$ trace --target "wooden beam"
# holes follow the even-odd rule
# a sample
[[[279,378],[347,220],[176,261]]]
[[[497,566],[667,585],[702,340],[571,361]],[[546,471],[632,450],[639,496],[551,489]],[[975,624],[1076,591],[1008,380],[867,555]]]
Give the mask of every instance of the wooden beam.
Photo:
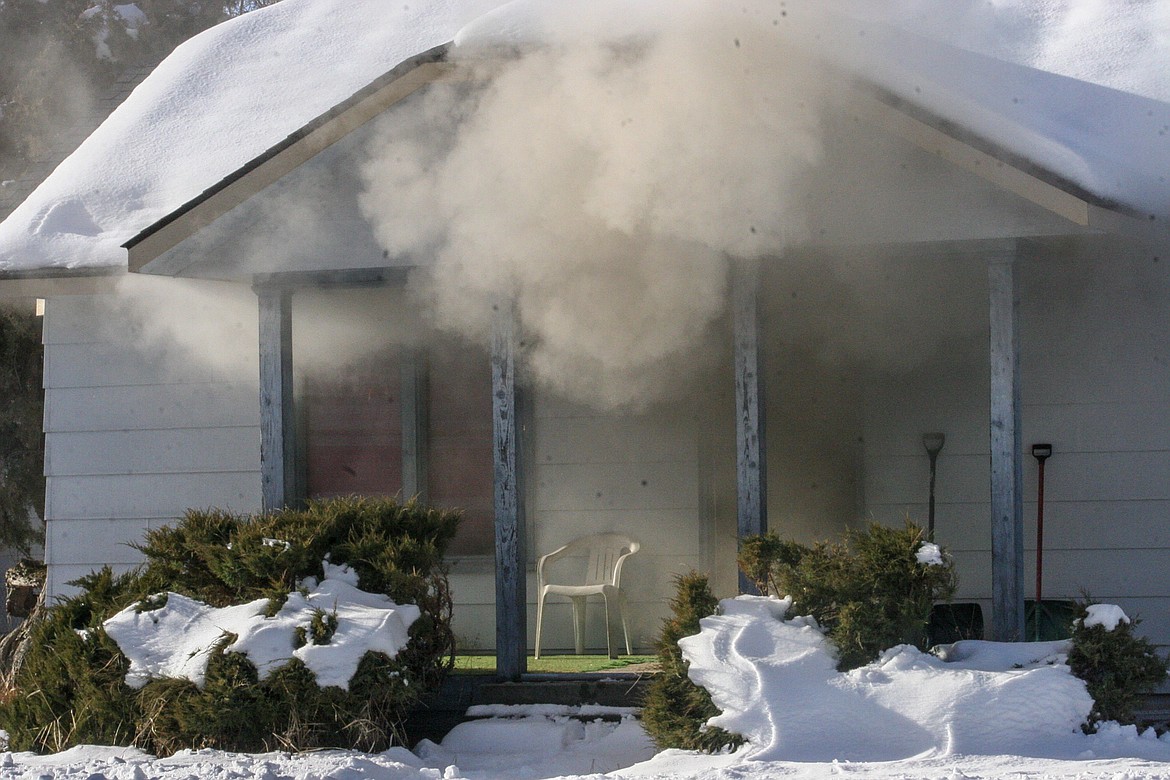
[[[493,414],[493,455],[496,577],[496,647],[498,676],[508,680],[518,680],[526,670],[527,624],[526,554],[523,498],[520,481],[518,394],[515,374],[516,332],[515,314],[510,303],[498,305],[494,316],[491,355]]]
[[[253,275],[252,279],[254,287],[277,288],[295,290],[307,288],[323,288],[400,287],[405,285],[411,273],[417,266],[394,266],[388,267],[354,268],[306,271],[286,271]]]
[[[1021,445],[1018,292],[1016,273],[1017,251],[1010,250],[989,257],[990,350],[990,442],[992,541],[992,639],[999,641],[1022,641],[1025,633],[1023,559],[1022,457]]]
[[[765,424],[765,395],[760,352],[760,326],[758,306],[758,268],[735,264],[732,273],[732,322],[733,326],[736,420],[737,510],[738,539],[767,532],[767,476]],[[749,592],[751,587],[741,572],[740,591]]]
[[[0,271],[0,299],[43,298],[60,295],[85,295],[111,293],[116,291],[126,273],[124,268],[103,269],[88,271],[79,271],[72,275],[65,275],[69,272],[47,269],[23,272],[17,271]]]
[[[875,100],[871,107],[881,126],[921,148],[1006,190],[1012,192],[1077,225],[1085,226],[1089,225],[1089,204],[1082,198],[1068,192],[945,133],[918,119]]]
[[[404,501],[416,496],[423,503],[428,502],[428,376],[426,356],[422,350],[404,347],[400,352],[400,402],[402,433],[402,491]]]
[[[296,437],[293,396],[291,291],[256,288],[259,301],[259,367],[260,379],[262,507],[264,511],[275,511],[296,501],[296,471],[295,467]]]

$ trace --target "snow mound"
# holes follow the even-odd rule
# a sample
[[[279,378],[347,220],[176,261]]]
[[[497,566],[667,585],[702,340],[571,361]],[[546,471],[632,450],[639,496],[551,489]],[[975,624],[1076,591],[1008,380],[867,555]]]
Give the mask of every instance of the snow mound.
[[[187,678],[202,688],[205,680],[208,662],[227,633],[237,638],[222,648],[222,652],[243,652],[256,667],[262,679],[295,657],[314,673],[320,687],[334,686],[346,689],[364,653],[372,650],[393,657],[407,644],[409,627],[421,614],[415,605],[397,605],[389,597],[356,588],[356,575],[349,567],[326,564],[323,582],[311,585],[308,593],[291,592],[278,614],[267,618],[268,599],[218,609],[176,593],[168,593],[164,607],[140,612],[138,605],[127,608],[105,622],[103,627],[131,662],[125,683],[139,689],[153,678]],[[307,633],[314,617],[323,614],[336,616],[337,627],[326,645],[309,642],[297,647],[298,628]]]
[[[824,635],[806,619],[783,620],[790,600],[745,596],[721,602],[721,614],[701,620],[701,633],[679,641],[694,681],[708,690],[723,713],[710,723],[741,734],[747,739],[746,756],[759,760],[819,761],[842,760],[900,760],[914,757],[972,754],[993,755],[1068,739],[1088,717],[1092,704],[1083,682],[1073,676],[1062,660],[1060,643],[1046,643],[1000,655],[982,642],[953,653],[959,660],[951,663],[906,645],[893,648],[872,664],[846,673],[836,672],[834,649]]]
[[[618,720],[590,719],[588,708],[569,707],[555,712],[534,711],[520,717],[488,718],[466,721],[458,725],[438,744],[424,739],[414,750],[430,767],[446,767],[444,777],[475,777],[542,778],[569,775],[612,772],[652,758],[655,753],[654,745],[633,715],[624,713]]]
[[[35,232],[40,235],[67,234],[89,237],[99,236],[101,230],[82,202],[75,199],[68,199],[53,205],[44,215],[35,228]]]
[[[967,669],[985,671],[997,671],[1053,664],[1065,664],[1070,645],[1069,639],[1043,642],[1023,642],[1009,643],[978,640],[964,640],[946,645],[940,645],[931,652],[947,663],[949,669]]]

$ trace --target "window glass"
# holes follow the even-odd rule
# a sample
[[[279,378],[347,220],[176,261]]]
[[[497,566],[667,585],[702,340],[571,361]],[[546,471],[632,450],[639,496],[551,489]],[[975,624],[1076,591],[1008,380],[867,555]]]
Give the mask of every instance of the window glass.
[[[306,487],[308,495],[315,498],[355,494],[368,495],[397,495],[402,489],[402,423],[399,387],[399,363],[395,350],[386,350],[330,374],[306,377],[304,393],[304,424],[306,428]]]
[[[493,501],[492,416],[490,364],[486,353],[472,350],[445,349],[433,351],[430,361],[429,396],[429,490],[431,503],[437,506],[461,508],[464,512],[463,522],[451,551],[453,555],[492,555],[494,550],[494,506]]]
[[[403,402],[401,390],[401,349],[395,345],[367,351],[342,365],[306,359],[298,405],[303,439],[305,490],[309,498],[349,495],[401,495],[403,488]],[[461,509],[465,517],[449,554],[454,556],[491,555],[494,549],[491,375],[487,352],[442,341],[424,350],[427,365],[426,422],[421,450],[425,453],[427,499],[432,506]]]

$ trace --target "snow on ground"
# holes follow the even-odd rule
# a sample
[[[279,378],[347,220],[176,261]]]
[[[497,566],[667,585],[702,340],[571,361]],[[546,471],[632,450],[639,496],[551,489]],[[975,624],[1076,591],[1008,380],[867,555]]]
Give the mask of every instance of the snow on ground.
[[[344,751],[247,755],[208,750],[184,752],[159,760],[134,749],[84,746],[51,756],[0,753],[0,778],[73,778],[121,780],[208,778],[439,780],[486,780],[605,777],[651,780],[754,780],[849,777],[883,780],[1010,780],[1075,777],[1084,780],[1170,780],[1170,741],[1110,723],[1091,736],[1077,728],[1090,704],[1082,683],[1072,677],[1063,661],[1066,643],[957,642],[935,657],[907,647],[894,648],[874,663],[848,673],[837,673],[823,636],[810,618],[783,620],[788,600],[743,597],[723,602],[721,616],[703,620],[703,633],[684,642],[694,678],[702,681],[725,711],[718,721],[745,734],[750,742],[738,751],[711,756],[675,750],[657,752],[629,710],[545,706],[483,707],[469,713],[479,718],[460,725],[439,744],[423,741],[412,752],[400,747],[376,755]],[[1101,610],[1110,619],[1125,620],[1117,611]]]

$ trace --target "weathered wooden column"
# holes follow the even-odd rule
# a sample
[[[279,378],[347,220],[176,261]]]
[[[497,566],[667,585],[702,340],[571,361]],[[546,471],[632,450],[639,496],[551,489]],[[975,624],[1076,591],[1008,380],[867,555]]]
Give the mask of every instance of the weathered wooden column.
[[[426,353],[420,349],[404,348],[400,350],[400,403],[402,434],[401,441],[402,471],[402,493],[404,498],[416,497],[423,503],[428,502],[427,463],[428,459],[427,440],[428,418],[428,375]]]
[[[737,467],[737,526],[739,539],[767,532],[767,476],[765,424],[765,390],[761,365],[760,322],[758,306],[759,272],[755,265],[736,263],[732,271],[732,318],[734,353]],[[753,587],[740,572],[740,592],[751,592]]]
[[[990,344],[990,442],[992,541],[992,639],[999,641],[1019,641],[1024,639],[1025,628],[1023,560],[1023,519],[1018,306],[1019,302],[1016,275],[1017,250],[1013,247],[991,255],[989,262]]]
[[[293,392],[292,329],[291,291],[259,286],[256,290],[259,303],[259,378],[260,384],[262,509],[266,512],[282,508],[296,501],[296,437]]]
[[[516,379],[516,322],[512,305],[508,303],[496,307],[493,324],[491,363],[492,369],[496,595],[496,648],[498,677],[517,681],[526,670],[527,605],[525,531],[523,499],[520,481],[518,394]]]

